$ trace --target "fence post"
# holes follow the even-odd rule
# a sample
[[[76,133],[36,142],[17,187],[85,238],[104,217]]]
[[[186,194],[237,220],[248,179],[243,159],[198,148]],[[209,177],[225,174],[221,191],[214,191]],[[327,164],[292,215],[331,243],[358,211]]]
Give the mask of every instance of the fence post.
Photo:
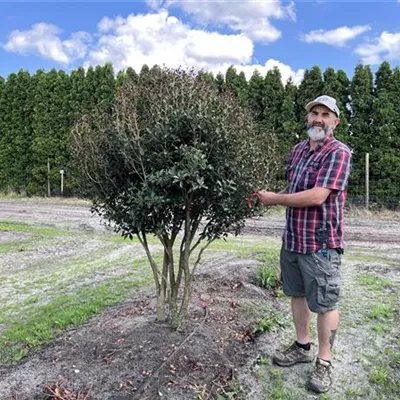
[[[50,180],[50,160],[48,157],[47,166],[47,185],[48,193],[48,197],[51,197]]]
[[[61,196],[63,196],[63,192],[64,180],[64,169],[62,166],[60,170],[61,180]]]
[[[365,180],[366,178],[365,185],[366,189],[365,196],[365,205],[368,210],[369,206],[369,153],[366,153],[365,156]]]

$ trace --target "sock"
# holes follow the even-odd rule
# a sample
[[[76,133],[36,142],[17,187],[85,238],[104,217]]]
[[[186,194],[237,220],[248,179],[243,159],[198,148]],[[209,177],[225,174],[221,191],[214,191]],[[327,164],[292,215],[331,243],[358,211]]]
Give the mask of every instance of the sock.
[[[331,365],[332,365],[330,360],[326,360],[321,358],[318,359],[321,360],[325,362],[330,364]]]
[[[309,351],[311,347],[311,342],[310,342],[306,344],[302,344],[296,341],[296,345],[301,348],[307,351]]]

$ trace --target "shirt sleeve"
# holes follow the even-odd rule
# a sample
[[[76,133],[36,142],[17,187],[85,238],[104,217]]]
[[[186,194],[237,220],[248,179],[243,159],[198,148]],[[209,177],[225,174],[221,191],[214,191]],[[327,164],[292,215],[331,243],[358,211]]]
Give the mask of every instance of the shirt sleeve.
[[[342,191],[347,188],[351,167],[351,153],[345,149],[339,148],[332,152],[328,155],[318,173],[315,186],[318,187],[322,187],[334,190]]]

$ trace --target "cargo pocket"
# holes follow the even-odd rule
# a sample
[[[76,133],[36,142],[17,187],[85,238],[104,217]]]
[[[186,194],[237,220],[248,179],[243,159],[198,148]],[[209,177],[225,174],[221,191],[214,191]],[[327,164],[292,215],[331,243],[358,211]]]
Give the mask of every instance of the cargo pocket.
[[[339,299],[340,293],[340,276],[334,277],[329,277],[329,279],[323,278],[316,278],[317,286],[317,303],[322,306],[329,308],[335,306]]]

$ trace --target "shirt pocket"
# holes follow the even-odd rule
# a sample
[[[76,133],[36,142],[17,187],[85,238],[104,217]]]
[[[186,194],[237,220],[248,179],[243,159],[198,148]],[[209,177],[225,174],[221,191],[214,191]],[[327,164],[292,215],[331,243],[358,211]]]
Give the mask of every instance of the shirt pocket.
[[[306,167],[302,174],[302,177],[299,183],[299,186],[304,190],[310,189],[314,187],[315,187],[316,182],[318,174],[318,169],[313,166],[310,166]]]

